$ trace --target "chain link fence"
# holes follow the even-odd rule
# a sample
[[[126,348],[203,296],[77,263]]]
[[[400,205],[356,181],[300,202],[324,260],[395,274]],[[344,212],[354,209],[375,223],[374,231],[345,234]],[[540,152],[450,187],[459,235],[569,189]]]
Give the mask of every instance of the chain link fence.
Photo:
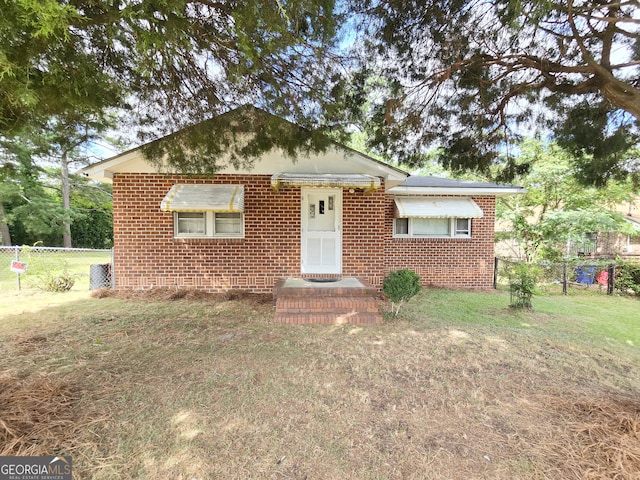
[[[538,281],[537,288],[546,293],[567,294],[571,290],[587,290],[610,295],[614,294],[616,274],[616,264],[611,260],[579,260],[556,263],[543,262],[535,264],[538,274]],[[494,288],[509,288],[511,276],[513,275],[513,267],[523,262],[496,258],[495,265]]]
[[[35,246],[9,247],[0,246],[0,292],[12,290],[37,289],[54,292],[61,292],[71,290],[86,290],[111,287],[112,283],[111,268],[113,255],[111,249],[71,249]]]

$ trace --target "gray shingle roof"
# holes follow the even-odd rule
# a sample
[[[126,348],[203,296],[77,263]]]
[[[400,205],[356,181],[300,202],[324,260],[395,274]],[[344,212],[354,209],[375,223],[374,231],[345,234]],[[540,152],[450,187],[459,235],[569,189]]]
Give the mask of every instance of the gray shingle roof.
[[[467,188],[471,189],[476,188],[483,189],[492,188],[490,189],[501,188],[510,189],[519,188],[518,186],[507,184],[499,184],[487,182],[471,181],[429,176],[409,176],[404,183],[398,186],[407,187],[419,187],[442,188]]]

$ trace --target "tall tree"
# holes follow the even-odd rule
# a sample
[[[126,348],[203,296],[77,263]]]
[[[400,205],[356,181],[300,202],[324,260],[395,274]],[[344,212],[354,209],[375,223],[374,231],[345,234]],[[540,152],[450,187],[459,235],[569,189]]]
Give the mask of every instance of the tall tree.
[[[386,79],[384,95],[371,112],[372,144],[391,157],[396,156],[405,163],[418,164],[423,160],[422,151],[435,143],[443,147],[442,162],[453,168],[473,168],[485,172],[499,159],[506,143],[518,138],[518,133],[549,129],[558,135],[563,145],[582,161],[582,178],[593,183],[605,183],[608,179],[638,173],[638,160],[630,159],[626,152],[638,142],[638,121],[640,117],[640,9],[638,0],[409,0],[351,0],[351,6],[361,20],[360,26],[367,56],[364,68]]]
[[[64,247],[70,249],[73,245],[71,234],[71,225],[72,221],[70,167],[77,163],[88,164],[87,153],[89,144],[97,138],[107,129],[113,125],[114,119],[108,116],[95,114],[88,112],[78,111],[73,113],[53,118],[42,129],[45,133],[36,132],[29,138],[24,140],[33,144],[36,148],[35,152],[41,163],[60,165],[60,195],[64,214],[62,238]]]

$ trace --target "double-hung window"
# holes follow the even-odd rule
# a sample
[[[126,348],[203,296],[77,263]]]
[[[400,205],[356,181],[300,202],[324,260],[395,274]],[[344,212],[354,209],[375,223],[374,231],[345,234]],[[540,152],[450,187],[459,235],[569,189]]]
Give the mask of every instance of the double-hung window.
[[[172,187],[161,203],[161,210],[173,212],[174,218],[174,237],[179,238],[244,238],[244,187],[240,185],[186,184],[177,184]]]
[[[394,221],[394,237],[446,237],[471,238],[471,218],[466,218],[396,218]]]
[[[221,212],[175,212],[174,215],[175,236],[187,238],[203,238],[212,237],[225,238],[244,237],[243,213]]]
[[[175,236],[204,236],[206,232],[206,217],[205,212],[174,212]]]
[[[427,197],[395,197],[394,237],[401,238],[417,237],[470,238],[472,219],[482,217],[482,211],[472,199],[468,198],[445,197],[441,198]]]

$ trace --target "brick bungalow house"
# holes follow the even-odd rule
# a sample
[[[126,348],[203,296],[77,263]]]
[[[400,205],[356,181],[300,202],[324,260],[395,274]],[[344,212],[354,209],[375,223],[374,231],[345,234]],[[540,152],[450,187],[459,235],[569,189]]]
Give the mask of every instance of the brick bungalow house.
[[[518,193],[522,190],[515,186],[415,176],[348,148],[335,144],[325,152],[301,157],[294,162],[278,151],[272,151],[258,159],[250,170],[227,167],[212,176],[198,177],[161,172],[143,156],[139,147],[82,169],[85,175],[113,183],[114,255],[113,278],[116,289],[146,289],[156,287],[189,287],[215,292],[239,289],[257,293],[271,293],[280,280],[287,278],[328,279],[354,277],[380,291],[384,277],[391,270],[408,268],[417,272],[425,285],[484,289],[492,287],[494,259],[494,217],[496,196]]]

